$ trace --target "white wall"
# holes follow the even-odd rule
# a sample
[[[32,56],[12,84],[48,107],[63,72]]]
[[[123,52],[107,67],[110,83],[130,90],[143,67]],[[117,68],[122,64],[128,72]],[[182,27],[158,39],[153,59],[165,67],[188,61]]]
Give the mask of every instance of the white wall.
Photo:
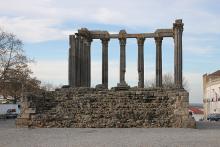
[[[194,114],[192,115],[196,121],[200,121],[199,120],[204,118],[204,115],[202,114]]]
[[[8,109],[16,109],[16,113],[19,114],[20,112],[19,107],[18,109],[18,104],[0,104],[0,114],[6,114]]]
[[[204,117],[207,117],[208,114],[215,113],[220,113],[220,79],[216,79],[212,81],[210,81],[208,82],[205,89],[204,94],[204,98],[206,101],[204,103],[204,108],[205,114],[206,116]]]

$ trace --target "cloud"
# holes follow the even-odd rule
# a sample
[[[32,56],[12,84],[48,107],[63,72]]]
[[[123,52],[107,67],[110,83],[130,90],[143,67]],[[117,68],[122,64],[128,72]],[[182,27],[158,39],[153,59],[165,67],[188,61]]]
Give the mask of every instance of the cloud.
[[[68,64],[66,60],[40,60],[35,63],[30,64],[30,68],[31,68],[34,74],[33,76],[35,76],[40,80],[47,83],[48,82],[57,85],[63,84],[67,84],[68,77],[67,72],[68,74],[68,67],[67,69]]]
[[[69,34],[74,32],[74,31],[62,29],[57,29],[59,28],[54,27],[54,24],[59,23],[61,23],[56,20],[52,19],[28,19],[24,17],[17,17],[13,18],[5,17],[0,17],[0,23],[2,28],[10,32],[14,32],[18,37],[25,41],[30,42],[40,42],[52,40],[61,40],[65,38],[66,39]]]
[[[203,85],[202,81],[203,83],[202,79],[202,75],[201,73],[193,72],[187,72],[183,74],[185,75],[184,76],[186,80],[189,84],[189,92],[190,102],[193,103],[202,103],[203,97],[203,92],[202,85]]]
[[[205,56],[212,54],[213,54],[216,49],[216,48],[210,46],[204,47],[205,46],[201,46],[197,45],[199,46],[192,46],[194,45],[186,47],[185,46],[184,51],[194,54],[199,55],[207,55]]]
[[[183,1],[163,0],[120,0],[122,1],[114,0],[109,1],[97,0],[61,0],[39,0],[35,1],[25,0],[2,0],[0,7],[0,27],[2,27],[9,31],[14,33],[25,42],[29,42],[33,43],[54,40],[60,40],[67,39],[67,35],[74,33],[77,29],[83,25],[90,27],[100,27],[105,28],[110,26],[112,32],[118,32],[122,28],[132,32],[152,32],[158,28],[172,28],[172,24],[176,18],[182,18],[184,23],[183,50],[187,60],[194,60],[190,64],[195,63],[201,60],[205,63],[214,61],[207,60],[207,55],[211,60],[218,50],[219,45],[218,40],[220,36],[220,25],[219,0],[214,0],[211,2],[207,0],[181,0]],[[41,80],[54,82],[58,84],[62,83],[67,84],[67,61],[57,60],[47,61],[49,60],[41,60],[35,65],[31,65],[35,73]],[[186,73],[186,77],[189,79],[192,89],[190,93],[191,97],[197,98],[201,96],[201,73],[193,73]],[[118,61],[109,61],[109,82],[110,86],[115,86],[119,80],[119,68]],[[130,85],[137,85],[137,77],[136,62],[127,64],[128,68],[126,74],[126,79]],[[94,61],[92,63],[92,73],[93,85],[101,83],[101,76],[101,63]],[[146,63],[145,78],[149,79],[155,75],[154,63]],[[169,44],[164,47],[174,47]],[[152,47],[147,44],[145,48]],[[192,56],[196,58],[196,60],[192,59]],[[136,47],[136,39],[134,43]],[[210,68],[209,70],[214,70]]]
[[[34,73],[34,76],[36,76],[43,82],[47,83],[51,83],[55,85],[64,85],[68,84],[68,65],[67,61],[63,60],[41,60],[34,64],[31,64],[30,66]],[[183,73],[186,80],[189,84],[190,100],[190,102],[202,102],[202,74],[193,72],[186,72],[184,73]],[[119,65],[118,61],[109,61],[109,88],[112,87],[116,86],[119,81]],[[137,86],[138,80],[137,65],[131,62],[129,62],[126,64],[130,66],[127,67],[126,74],[126,79],[127,83],[131,86]],[[98,84],[101,84],[101,79],[102,75],[101,68],[102,65],[101,62],[93,61],[91,63],[91,82],[93,87]],[[152,66],[150,67],[145,68],[145,80],[152,81],[155,77],[155,70]],[[168,71],[163,71],[164,75],[166,73],[171,73]]]
[[[30,64],[30,68],[34,71],[34,76],[38,77],[41,81],[45,82],[49,82],[54,84],[57,85],[64,84],[68,84],[68,65],[67,61],[63,60],[40,60],[33,64]],[[93,86],[98,85],[96,84],[101,84],[102,71],[102,62],[92,61],[91,64],[91,81]],[[119,63],[115,61],[109,61],[109,87],[111,87],[116,86],[119,81]],[[133,69],[135,68],[136,70],[136,65],[132,63],[128,63],[129,67],[126,73],[126,79],[128,83],[134,86],[136,84],[137,80],[137,71]]]
[[[36,1],[22,0],[17,1],[15,0],[8,0],[6,1],[1,1],[0,10],[0,23],[10,30],[11,30],[28,41],[42,41],[62,39],[63,35],[70,30],[75,29],[70,26],[67,28],[59,28],[57,27],[69,21],[76,22],[114,25],[119,26],[124,26],[127,28],[136,28],[138,27],[153,31],[157,28],[172,28],[172,22],[177,18],[183,18],[185,25],[185,32],[190,32],[195,34],[208,33],[220,33],[219,26],[220,26],[219,13],[214,13],[209,1],[207,0],[195,0],[187,1],[189,0],[177,1],[169,0],[165,1],[161,0],[139,0],[135,1],[131,0],[120,0],[122,1],[115,0],[107,1],[95,0],[91,1],[87,0],[82,0],[78,1],[66,0],[61,1],[55,0],[40,0]],[[217,4],[217,1],[213,1],[212,5]],[[209,8],[204,9],[205,5]]]

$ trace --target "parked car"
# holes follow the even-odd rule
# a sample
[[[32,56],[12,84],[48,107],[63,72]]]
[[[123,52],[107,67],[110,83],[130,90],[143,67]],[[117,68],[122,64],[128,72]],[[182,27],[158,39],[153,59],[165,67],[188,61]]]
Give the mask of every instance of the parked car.
[[[19,104],[0,104],[0,118],[16,118],[18,114],[20,114]]]
[[[218,113],[214,114],[209,114],[207,118],[207,120],[212,121],[220,121],[220,114],[216,114]]]
[[[18,113],[17,115],[16,110],[17,109],[8,109],[6,114],[6,118],[17,118]]]

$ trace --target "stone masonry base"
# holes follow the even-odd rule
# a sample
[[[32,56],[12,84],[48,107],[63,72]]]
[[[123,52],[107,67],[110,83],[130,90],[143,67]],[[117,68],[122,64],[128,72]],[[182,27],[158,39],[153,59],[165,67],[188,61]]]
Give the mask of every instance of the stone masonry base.
[[[146,128],[155,127],[184,127],[195,128],[195,121],[189,116],[188,109],[189,98],[188,92],[183,89],[143,89],[131,88],[128,90],[121,90],[113,89],[109,90],[90,88],[65,88],[50,92],[32,93],[27,94],[22,103],[22,108],[21,115],[17,118],[16,123],[18,127],[64,127],[87,128],[105,128],[110,127],[115,128],[142,127]]]

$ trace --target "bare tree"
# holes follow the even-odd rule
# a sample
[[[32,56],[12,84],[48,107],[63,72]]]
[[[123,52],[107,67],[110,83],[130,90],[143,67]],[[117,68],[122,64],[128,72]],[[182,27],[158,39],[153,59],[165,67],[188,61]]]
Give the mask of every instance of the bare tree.
[[[28,63],[32,62],[24,53],[22,41],[15,36],[14,34],[6,32],[1,29],[0,30],[0,92],[4,95],[12,95],[10,96],[20,95],[21,92],[25,90],[25,91],[30,90],[35,88],[39,88],[39,85],[40,81],[35,78],[31,78],[32,71],[28,68]]]
[[[59,86],[52,84],[48,82],[46,83],[42,83],[41,85],[41,89],[45,90],[46,91],[53,91],[57,88],[62,87],[60,86]]]
[[[164,73],[162,80],[163,78],[163,87],[168,88],[175,88],[174,79],[173,75],[170,73],[166,73],[165,75]],[[156,81],[154,78],[153,80],[149,80],[145,82],[145,87],[148,88],[155,88],[156,86]],[[187,80],[183,77],[183,88],[187,90],[189,90],[189,85]]]

